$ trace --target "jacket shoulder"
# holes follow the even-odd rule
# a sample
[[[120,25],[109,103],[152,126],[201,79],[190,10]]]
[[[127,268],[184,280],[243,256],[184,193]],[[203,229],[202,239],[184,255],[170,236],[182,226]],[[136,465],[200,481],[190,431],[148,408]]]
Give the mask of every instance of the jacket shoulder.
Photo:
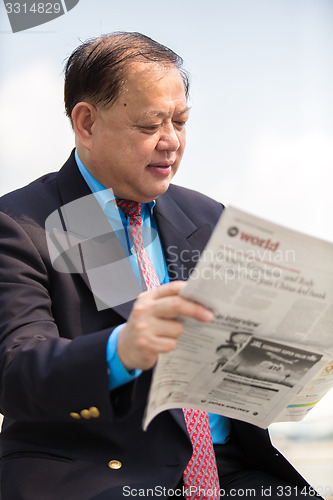
[[[76,173],[76,165],[74,157],[74,149],[71,155],[59,171],[46,174],[35,180],[26,186],[5,195],[0,198],[0,211],[17,221],[24,223],[32,220],[44,223],[47,216],[61,205],[61,194],[59,190],[59,179],[62,180],[62,184],[66,186],[69,191],[73,191],[77,180],[71,181],[71,175]]]
[[[173,184],[170,184],[169,188],[166,194],[171,197],[188,216],[195,214],[196,219],[204,221],[208,219],[217,221],[221,214],[224,208],[223,204],[197,191]]]
[[[51,173],[43,176],[26,186],[5,195],[0,198],[0,211],[16,221],[21,222],[32,220],[37,221],[42,218],[45,223],[45,218],[59,203],[59,197],[57,196],[56,177],[56,173]]]

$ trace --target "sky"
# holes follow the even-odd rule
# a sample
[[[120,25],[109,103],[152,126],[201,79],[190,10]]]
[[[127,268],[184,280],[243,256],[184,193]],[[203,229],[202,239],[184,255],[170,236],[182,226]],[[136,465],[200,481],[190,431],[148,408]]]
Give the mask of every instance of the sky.
[[[13,34],[2,1],[0,5],[0,195],[22,186],[44,173],[58,170],[68,157],[74,145],[74,137],[63,109],[63,63],[80,42],[94,36],[114,31],[139,31],[170,47],[183,57],[185,67],[191,75],[191,112],[187,130],[187,150],[174,182],[198,190],[228,205],[232,205],[292,228],[333,242],[333,225],[331,221],[333,210],[332,182],[333,152],[333,0],[173,0],[159,2],[148,0],[81,0],[72,10],[49,23]]]

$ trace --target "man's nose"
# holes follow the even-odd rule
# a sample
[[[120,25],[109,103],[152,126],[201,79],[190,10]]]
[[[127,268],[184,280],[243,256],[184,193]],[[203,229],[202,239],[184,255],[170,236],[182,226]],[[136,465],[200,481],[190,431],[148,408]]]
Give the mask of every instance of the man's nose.
[[[163,150],[176,151],[178,150],[180,146],[180,142],[177,134],[177,130],[175,128],[173,123],[168,123],[163,126],[162,131],[157,147],[158,150]]]

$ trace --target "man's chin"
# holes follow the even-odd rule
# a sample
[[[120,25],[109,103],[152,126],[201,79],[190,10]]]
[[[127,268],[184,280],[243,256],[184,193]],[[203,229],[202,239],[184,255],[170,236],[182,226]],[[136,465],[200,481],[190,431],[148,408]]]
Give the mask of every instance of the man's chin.
[[[169,187],[170,183],[172,179],[166,179],[162,182],[158,183],[158,185],[151,186],[151,188],[147,189],[148,185],[146,188],[142,194],[143,194],[145,198],[142,202],[149,203],[149,202],[154,200],[167,191]]]
[[[171,182],[171,178],[168,182],[163,183],[163,185],[160,185],[157,190],[156,188],[155,194],[153,198],[154,199],[155,199],[165,193],[168,189]]]

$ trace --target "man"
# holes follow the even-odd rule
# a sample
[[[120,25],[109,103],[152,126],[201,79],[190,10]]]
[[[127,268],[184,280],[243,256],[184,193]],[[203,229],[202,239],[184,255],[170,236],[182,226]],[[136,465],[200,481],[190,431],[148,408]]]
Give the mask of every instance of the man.
[[[218,370],[223,368],[223,367],[228,361],[235,353],[238,349],[237,346],[229,343],[230,344],[223,344],[217,347],[215,352],[218,356],[213,371],[215,374]]]
[[[202,412],[175,410],[163,412],[154,419],[146,432],[142,431],[142,421],[153,368],[159,353],[172,351],[182,331],[180,316],[188,316],[203,322],[213,319],[210,311],[180,297],[184,276],[181,259],[182,250],[202,251],[222,211],[222,206],[200,194],[169,184],[179,166],[185,146],[185,124],[188,118],[188,80],[179,57],[170,50],[145,36],[134,33],[117,33],[89,41],[78,48],[69,59],[66,68],[65,95],[66,110],[75,131],[76,150],[58,173],[46,175],[25,188],[4,197],[1,202],[0,271],[0,367],[1,371],[0,408],[5,417],[1,438],[0,492],[3,500],[56,500],[121,499],[127,496],[180,497],[182,485],[188,498],[218,498],[216,462],[222,490],[244,493],[245,488],[255,488],[257,497],[264,496],[273,484],[272,498],[313,496],[306,482],[271,445],[266,430],[210,414],[211,434],[207,425],[205,445],[197,422],[209,422]],[[143,245],[144,228],[154,235],[149,254]],[[209,472],[201,473],[198,445],[201,451],[201,462],[212,459]],[[195,484],[209,486],[211,492],[190,489]],[[212,434],[216,459],[210,446]],[[139,287],[146,292],[132,294]],[[125,272],[117,275],[118,265]],[[175,247],[179,256],[175,265]],[[189,263],[187,274],[195,264]]]

